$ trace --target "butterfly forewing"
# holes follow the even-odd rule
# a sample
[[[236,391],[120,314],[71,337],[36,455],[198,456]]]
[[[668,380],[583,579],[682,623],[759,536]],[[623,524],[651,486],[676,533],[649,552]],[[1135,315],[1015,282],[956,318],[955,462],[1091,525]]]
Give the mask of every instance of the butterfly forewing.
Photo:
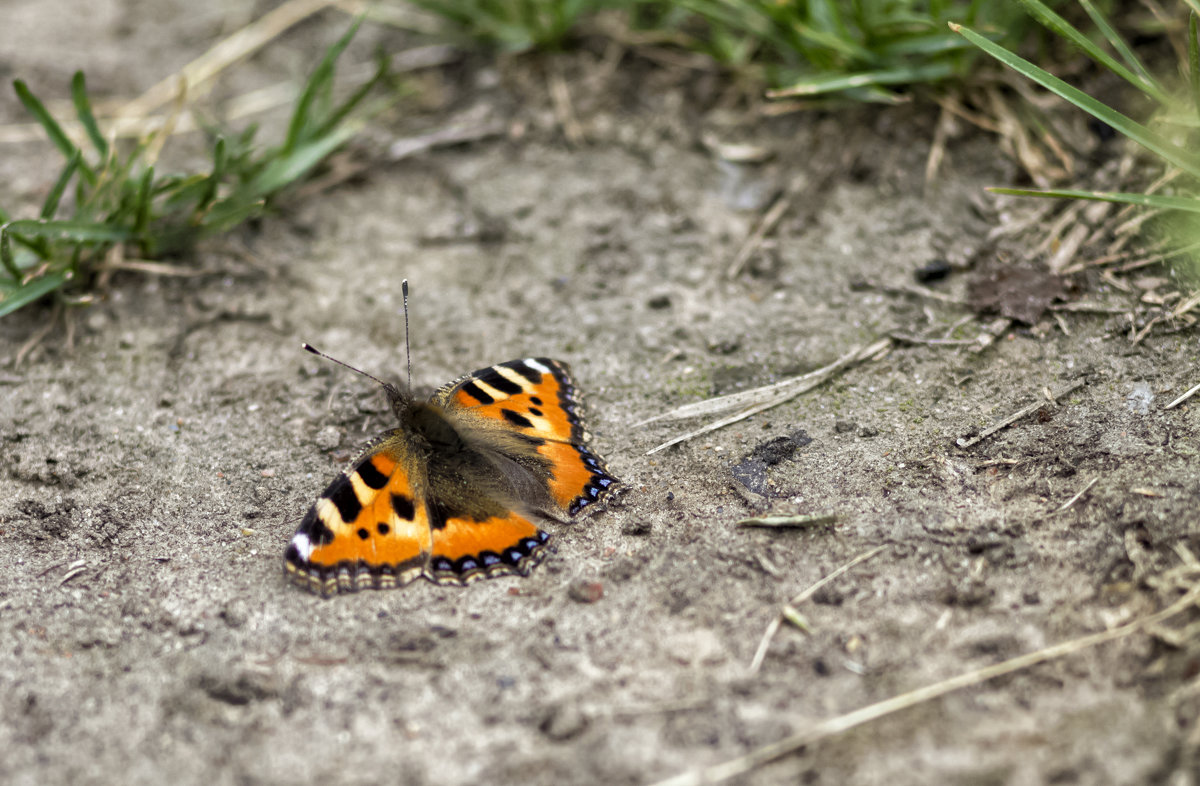
[[[571,516],[600,500],[618,485],[619,481],[609,473],[605,464],[589,445],[591,436],[586,427],[582,397],[566,364],[549,358],[527,358],[480,369],[441,389],[432,399],[449,410],[460,409],[469,410],[471,414],[500,421],[519,433],[541,442],[536,449],[553,467],[548,490],[561,510]]]
[[[369,588],[385,588],[404,584],[423,574],[433,545],[427,509],[420,501],[412,462],[405,460],[402,435],[394,434],[371,447],[351,468],[337,477],[310,509],[290,543],[285,556],[285,567],[296,582],[325,594]]]

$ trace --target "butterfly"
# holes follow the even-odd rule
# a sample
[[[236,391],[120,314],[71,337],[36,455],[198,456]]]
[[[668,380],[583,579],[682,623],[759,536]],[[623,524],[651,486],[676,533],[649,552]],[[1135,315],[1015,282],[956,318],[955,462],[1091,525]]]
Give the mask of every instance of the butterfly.
[[[399,425],[376,436],[319,497],[301,522],[285,553],[285,572],[295,583],[323,595],[402,586],[420,576],[442,584],[466,584],[480,578],[514,574],[525,575],[541,560],[550,536],[534,522],[543,519],[564,521],[598,504],[621,485],[592,448],[584,420],[582,397],[566,363],[546,358],[525,358],[480,369],[442,387],[426,402],[416,400],[408,391],[381,381]]]

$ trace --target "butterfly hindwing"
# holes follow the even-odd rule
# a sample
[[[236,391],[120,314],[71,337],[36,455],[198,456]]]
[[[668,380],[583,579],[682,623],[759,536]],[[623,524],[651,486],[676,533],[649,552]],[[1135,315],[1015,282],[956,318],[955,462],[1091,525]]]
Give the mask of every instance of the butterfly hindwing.
[[[537,443],[537,451],[550,465],[549,491],[561,512],[572,516],[601,499],[620,483],[609,473],[604,462],[589,446],[591,436],[586,427],[582,397],[566,364],[549,358],[525,358],[480,369],[438,391],[432,401],[450,411],[465,410],[474,416],[491,419]]]
[[[423,503],[420,481],[404,447],[403,435],[392,431],[334,480],[307,513],[285,553],[285,566],[295,582],[326,595],[341,591],[400,586],[423,574],[433,545],[427,508]]]
[[[457,513],[431,503],[432,552],[426,576],[439,583],[465,584],[480,578],[513,574],[526,575],[541,559],[550,536],[528,519],[513,511],[499,511],[478,519],[473,515]]]

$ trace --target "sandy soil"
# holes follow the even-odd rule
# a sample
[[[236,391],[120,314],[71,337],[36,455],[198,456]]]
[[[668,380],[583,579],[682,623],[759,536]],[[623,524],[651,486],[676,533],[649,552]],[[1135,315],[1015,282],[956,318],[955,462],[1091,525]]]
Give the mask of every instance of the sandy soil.
[[[50,312],[31,308],[0,322],[0,782],[11,783],[648,783],[734,758],[826,719],[944,678],[1131,620],[1177,598],[1155,579],[1198,551],[1196,409],[1162,406],[1195,383],[1196,334],[1155,332],[1135,347],[1122,316],[1068,313],[1032,329],[1014,325],[990,348],[901,344],[781,407],[649,457],[648,449],[704,421],[635,425],[674,406],[811,371],[888,332],[974,338],[983,324],[960,305],[894,292],[931,260],[949,260],[954,272],[936,290],[963,300],[973,264],[1041,259],[1030,239],[989,246],[987,232],[1031,207],[999,202],[981,190],[1017,177],[987,137],[962,135],[933,188],[922,180],[933,116],[921,108],[806,114],[742,129],[714,105],[714,80],[624,64],[608,72],[587,54],[561,60],[586,143],[564,143],[537,63],[418,76],[425,98],[371,132],[373,144],[441,128],[477,106],[515,131],[506,137],[371,167],[364,175],[206,247],[192,279],[117,276],[105,300],[75,314],[74,347],[58,331],[17,367],[16,351]],[[400,279],[411,280],[414,386],[424,392],[475,367],[538,353],[569,361],[589,397],[598,448],[630,491],[607,511],[554,530],[555,552],[531,575],[448,589],[430,584],[321,600],[284,582],[282,551],[307,507],[360,444],[389,423],[385,398],[372,384],[299,351],[304,340],[367,370],[400,380],[404,367]],[[743,775],[738,783],[1196,783],[1198,645],[1168,631],[1130,637],[950,695],[826,740]],[[220,9],[184,12],[165,3],[11,4],[0,71],[64,100],[72,70],[84,67],[98,96],[135,96],[241,22]],[[346,21],[332,12],[293,31],[237,71],[226,92],[299,77]],[[60,162],[46,143],[8,145],[0,159],[0,204],[22,216],[35,211]],[[809,178],[778,230],[735,282],[723,272],[773,193],[797,176]],[[885,547],[803,604],[810,632],[783,625],[756,674],[749,664],[779,606],[849,559]],[[776,531],[736,528],[738,520],[764,512],[837,513],[833,525]],[[955,444],[1057,388],[1082,387],[966,450]],[[732,165],[699,143],[704,134],[777,151],[765,165]],[[1074,296],[1127,308],[1135,301],[1096,279],[1080,279]],[[771,452],[748,490],[745,457],[782,436],[797,449]],[[367,62],[372,44],[401,45],[395,34],[367,29],[350,58]],[[14,99],[3,95],[0,122],[25,122]],[[603,598],[581,603],[578,583],[600,584]],[[1096,481],[1066,512],[1055,510]]]

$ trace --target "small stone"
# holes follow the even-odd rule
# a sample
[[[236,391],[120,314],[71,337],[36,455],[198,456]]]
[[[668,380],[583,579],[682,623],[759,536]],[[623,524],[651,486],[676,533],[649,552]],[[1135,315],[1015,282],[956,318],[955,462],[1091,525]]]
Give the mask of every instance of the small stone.
[[[247,622],[248,614],[245,604],[239,600],[232,600],[226,604],[220,611],[219,616],[230,628],[235,629],[241,628]]]
[[[584,732],[588,725],[588,719],[575,703],[566,703],[552,706],[545,712],[538,724],[539,730],[548,738],[555,741],[565,741],[578,736]]]
[[[933,259],[914,271],[914,278],[921,283],[928,283],[934,281],[945,279],[953,271],[951,266],[945,259]]]
[[[622,526],[621,531],[623,535],[634,536],[644,536],[650,534],[652,528],[649,521],[642,519],[626,521]]]
[[[568,588],[568,597],[573,600],[580,603],[594,603],[600,600],[603,596],[603,586],[602,582],[588,579],[580,577],[571,582]]]
[[[725,646],[714,631],[706,629],[689,630],[667,635],[661,643],[669,658],[683,665],[714,665],[727,661],[728,655]]]
[[[841,420],[837,420],[834,426],[835,432],[841,434],[853,432],[857,427],[857,425],[851,421]]]
[[[659,310],[668,309],[671,305],[671,301],[669,295],[665,294],[657,294],[648,299],[647,305],[650,309]]]
[[[330,425],[320,429],[315,436],[315,442],[318,448],[324,451],[329,451],[335,449],[340,445],[341,437],[339,430],[334,426]]]

